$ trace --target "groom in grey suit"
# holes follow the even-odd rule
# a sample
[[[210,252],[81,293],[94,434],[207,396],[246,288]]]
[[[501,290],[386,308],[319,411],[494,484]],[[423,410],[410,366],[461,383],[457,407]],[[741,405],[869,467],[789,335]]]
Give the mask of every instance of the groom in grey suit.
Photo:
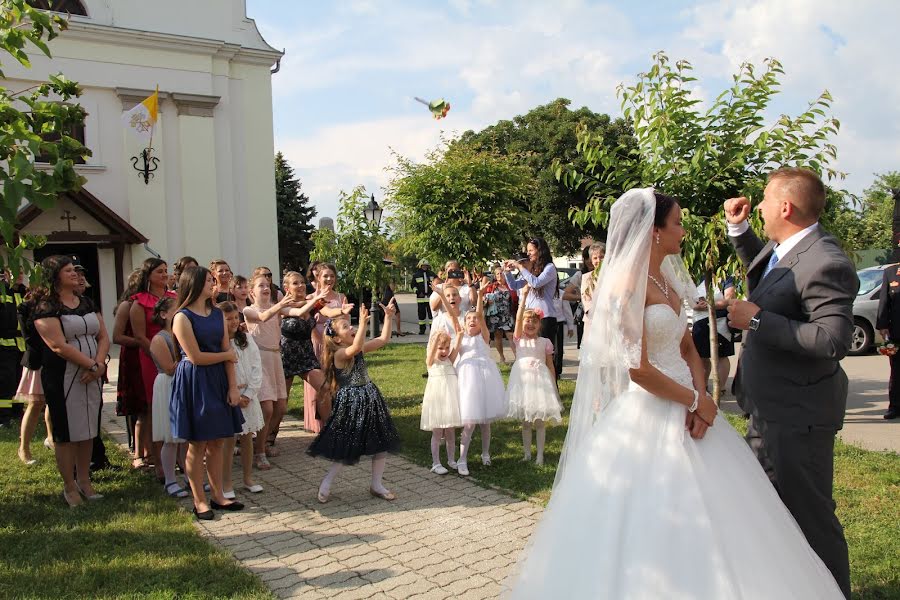
[[[735,381],[735,392],[739,404],[750,416],[747,441],[812,547],[835,577],[846,598],[850,596],[848,549],[842,528],[836,516],[833,495],[834,440],[843,423],[849,381],[839,362],[850,349],[853,325],[852,304],[859,286],[854,266],[834,238],[817,223],[825,205],[825,188],[818,175],[806,169],[784,168],[770,174],[762,202],[758,206],[769,242],[762,242],[749,226],[750,203],[744,197],[727,200],[724,205],[730,239],[747,271],[749,301],[734,301],[729,307],[730,325],[746,331]]]

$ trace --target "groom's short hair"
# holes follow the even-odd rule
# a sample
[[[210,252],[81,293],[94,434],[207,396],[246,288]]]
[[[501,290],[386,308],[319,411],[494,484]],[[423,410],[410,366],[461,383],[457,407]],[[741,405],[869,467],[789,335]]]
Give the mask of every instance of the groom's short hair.
[[[768,182],[777,181],[782,188],[790,197],[791,203],[802,218],[814,221],[818,219],[824,210],[826,201],[826,194],[825,187],[820,177],[812,170],[794,167],[785,167],[769,173]]]

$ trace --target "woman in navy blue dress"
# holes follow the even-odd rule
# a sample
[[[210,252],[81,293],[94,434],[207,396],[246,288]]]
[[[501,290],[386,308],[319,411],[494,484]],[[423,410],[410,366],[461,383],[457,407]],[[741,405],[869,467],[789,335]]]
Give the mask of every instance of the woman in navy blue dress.
[[[173,320],[173,330],[180,348],[182,358],[177,366],[172,385],[170,416],[173,436],[189,441],[186,465],[186,471],[191,484],[194,504],[193,512],[198,519],[210,520],[215,517],[212,509],[231,510],[242,510],[243,503],[228,500],[223,496],[221,458],[223,440],[241,432],[243,419],[240,409],[240,393],[237,387],[235,371],[236,354],[230,346],[222,312],[213,306],[211,300],[214,290],[214,281],[208,269],[198,266],[186,268],[179,279],[177,305],[179,309]],[[206,460],[212,500],[208,503],[203,487],[204,456]]]

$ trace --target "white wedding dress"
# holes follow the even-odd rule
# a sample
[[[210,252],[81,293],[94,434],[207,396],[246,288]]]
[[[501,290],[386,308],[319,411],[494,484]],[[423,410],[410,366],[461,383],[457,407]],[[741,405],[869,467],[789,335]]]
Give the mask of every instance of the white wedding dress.
[[[654,396],[632,382],[626,393],[614,399],[600,414],[590,436],[568,460],[566,475],[559,481],[543,518],[508,583],[510,598],[544,598],[630,600],[843,599],[829,571],[810,547],[745,442],[723,417],[718,417],[703,439],[693,440],[685,429],[685,406]],[[644,310],[644,334],[650,362],[673,380],[692,388],[692,376],[678,349],[687,325],[684,311],[679,315],[668,305],[651,305]]]

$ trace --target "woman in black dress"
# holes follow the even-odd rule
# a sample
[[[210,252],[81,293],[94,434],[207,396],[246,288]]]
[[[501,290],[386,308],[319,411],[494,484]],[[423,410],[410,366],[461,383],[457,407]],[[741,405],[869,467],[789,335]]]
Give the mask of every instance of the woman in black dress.
[[[46,345],[42,359],[41,380],[51,419],[57,464],[64,483],[63,498],[73,508],[82,502],[79,493],[90,501],[102,498],[92,487],[89,470],[94,436],[99,435],[100,411],[102,403],[102,379],[105,374],[109,340],[103,320],[88,298],[79,296],[74,292],[79,285],[79,276],[71,259],[63,256],[52,256],[43,260],[42,267],[48,275],[49,287],[42,299],[37,302],[34,313],[34,326]]]
[[[312,333],[315,328],[315,314],[324,304],[325,293],[314,294],[308,301],[306,297],[306,282],[299,272],[292,271],[285,274],[283,281],[285,293],[297,302],[304,302],[303,307],[286,309],[282,312],[281,337],[282,360],[287,390],[289,395],[295,376],[299,376],[316,389],[320,388],[324,380],[324,375],[315,353],[312,341]]]

